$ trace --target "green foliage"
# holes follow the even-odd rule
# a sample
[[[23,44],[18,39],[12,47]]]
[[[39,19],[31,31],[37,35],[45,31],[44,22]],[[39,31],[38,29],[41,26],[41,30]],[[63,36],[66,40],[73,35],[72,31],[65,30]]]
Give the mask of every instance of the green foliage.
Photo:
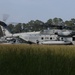
[[[70,20],[63,21],[63,19],[55,17],[55,18],[47,20],[47,22],[45,22],[45,23],[39,20],[32,20],[27,23],[19,23],[15,25],[11,24],[8,25],[8,27],[12,33],[28,32],[37,31],[38,31],[50,28],[52,24],[53,25],[57,25],[55,26],[60,25],[64,26],[62,25],[70,26],[74,26],[72,27],[66,28],[68,29],[75,30],[75,19],[73,18]],[[0,34],[2,37],[2,33],[0,28]]]
[[[75,24],[71,21],[65,21],[65,24],[69,26],[71,26]]]
[[[45,23],[50,25],[54,24],[53,23],[52,19],[50,19]]]
[[[47,22],[45,22],[45,23],[39,20],[34,20],[36,21],[32,20],[27,23],[19,23],[16,25],[15,26],[11,24],[7,26],[10,28],[10,29],[12,33],[16,33],[25,32],[38,31],[43,30],[51,27],[49,26],[52,25],[64,25],[71,26],[75,25],[75,19],[73,17],[71,20],[67,21],[63,21],[63,19],[55,17],[55,18],[47,20]],[[74,26],[73,28],[68,28],[71,29],[75,30]]]
[[[63,24],[63,20],[60,18],[55,17],[53,20],[53,24],[56,25],[62,25]]]
[[[19,23],[15,26],[14,30],[15,28],[14,32],[15,30],[15,33],[19,33],[22,32],[22,28],[21,25],[22,27],[21,23]]]
[[[10,24],[9,23],[8,27],[11,31],[11,33],[14,33],[15,32],[14,27],[15,29],[14,25]]]
[[[58,46],[54,45],[56,46],[42,45],[0,45],[0,74],[3,75],[75,75],[75,47],[73,46]]]

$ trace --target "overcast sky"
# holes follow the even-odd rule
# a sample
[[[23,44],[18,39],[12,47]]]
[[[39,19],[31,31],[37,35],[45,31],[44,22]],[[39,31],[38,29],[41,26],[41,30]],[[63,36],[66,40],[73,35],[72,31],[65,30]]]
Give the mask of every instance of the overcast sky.
[[[8,14],[9,16],[8,20],[6,21],[9,22],[22,22],[26,23],[30,21],[31,20],[36,20],[37,19],[42,21],[45,22],[49,19],[52,18],[53,19],[55,17],[62,18],[64,20],[70,20],[71,18],[75,18],[75,0],[0,0],[0,20],[3,20],[3,14]]]

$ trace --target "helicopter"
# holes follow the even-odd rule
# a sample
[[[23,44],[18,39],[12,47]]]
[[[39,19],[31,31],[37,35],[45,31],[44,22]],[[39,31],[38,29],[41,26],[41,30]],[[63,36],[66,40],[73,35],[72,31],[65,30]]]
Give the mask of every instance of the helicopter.
[[[52,29],[52,28],[48,30],[44,30],[35,32],[28,32],[18,33],[12,34],[10,31],[10,29],[8,29],[7,24],[1,21],[0,20],[0,24],[3,34],[3,38],[2,36],[0,41],[3,42],[1,41],[6,41],[6,43],[16,44],[17,43],[22,43],[37,44],[54,44],[52,45],[56,44],[56,45],[60,44],[58,45],[62,44],[60,45],[66,44],[64,45],[71,44],[75,44],[75,31],[66,29],[63,27],[67,27],[68,26],[55,25],[51,25],[51,27],[56,27],[59,29]]]

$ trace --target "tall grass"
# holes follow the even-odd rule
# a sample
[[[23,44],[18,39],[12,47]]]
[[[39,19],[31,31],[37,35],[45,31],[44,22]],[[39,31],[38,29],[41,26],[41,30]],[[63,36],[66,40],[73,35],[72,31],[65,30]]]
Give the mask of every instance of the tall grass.
[[[0,75],[75,75],[75,46],[67,45],[65,46],[64,44],[63,46],[59,45],[58,46],[56,45],[0,45]]]

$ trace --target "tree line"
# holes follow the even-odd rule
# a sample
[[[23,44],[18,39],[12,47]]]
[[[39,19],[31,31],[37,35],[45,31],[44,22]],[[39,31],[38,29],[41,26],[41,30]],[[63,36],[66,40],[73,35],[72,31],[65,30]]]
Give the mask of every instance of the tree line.
[[[12,33],[20,33],[20,32],[32,32],[32,31],[40,31],[41,30],[47,29],[50,28],[53,25],[59,26],[60,25],[60,26],[70,26],[69,28],[75,30],[75,28],[73,27],[73,28],[71,26],[75,26],[75,18],[72,18],[71,20],[66,20],[66,21],[63,21],[63,19],[55,17],[55,18],[52,19],[48,19],[47,22],[44,22],[39,20],[32,20],[29,22],[28,23],[18,23],[18,24],[14,25],[12,23],[8,25],[8,27]],[[0,33],[2,35],[2,32],[0,28]],[[55,27],[56,28],[56,27]],[[70,27],[71,27],[71,28]]]

